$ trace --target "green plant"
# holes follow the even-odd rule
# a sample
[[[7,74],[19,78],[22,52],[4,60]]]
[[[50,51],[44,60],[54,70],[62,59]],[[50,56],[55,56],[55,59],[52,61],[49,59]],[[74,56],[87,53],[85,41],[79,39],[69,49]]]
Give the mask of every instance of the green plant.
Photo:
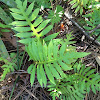
[[[51,22],[54,26],[54,23],[58,23],[61,19],[62,16],[64,12],[62,7],[59,5],[57,5],[55,10],[53,11],[54,10],[50,10],[48,17],[49,18],[51,19]]]
[[[94,9],[93,12],[90,13],[83,16],[84,18],[85,16],[87,25],[84,26],[84,27],[88,32],[92,30],[97,26],[100,24],[100,9]],[[94,35],[98,35],[100,31],[100,29],[96,29],[96,31],[89,35],[92,35],[90,36]],[[100,40],[100,35],[98,38],[99,42]]]
[[[85,94],[90,92],[91,89],[96,95],[96,90],[99,91],[100,91],[100,75],[98,74],[99,73],[95,74],[95,69],[90,68],[92,67],[86,67],[85,69],[85,65],[80,64],[76,64],[74,67],[74,72],[73,74],[69,72],[70,73],[66,74],[66,78],[65,78],[58,80],[54,81],[56,82],[56,85],[52,83],[51,82],[49,86],[48,84],[48,89],[49,87],[48,91],[52,91],[50,92],[51,96],[52,94],[53,100],[55,100],[55,97],[59,97],[60,99],[61,100],[61,99],[66,100],[83,100],[85,98]]]
[[[5,63],[0,67],[3,69],[3,73],[0,77],[1,78],[0,81],[4,80],[7,74],[15,71],[15,70],[19,70],[21,67],[22,62],[23,58],[22,54],[23,56],[24,54],[24,52],[21,52],[19,55],[19,56],[17,60],[17,56],[16,53],[10,53],[10,57],[8,58],[3,58],[3,56],[0,56],[0,62]],[[21,65],[17,66],[17,61],[19,58],[20,62],[20,64]],[[19,67],[19,68],[18,69],[18,67]]]
[[[75,61],[78,57],[79,58],[83,57],[89,54],[87,53],[77,52],[71,48],[69,49],[67,46],[66,48],[67,44],[70,44],[69,40],[67,43],[66,41],[64,42],[62,41],[61,47],[59,51],[58,47],[58,43],[57,43],[52,40],[50,41],[48,45],[44,42],[42,45],[41,41],[39,41],[35,42],[34,39],[31,44],[30,42],[28,46],[26,46],[26,50],[30,57],[31,58],[29,59],[34,61],[33,64],[28,67],[28,73],[31,74],[31,78],[30,79],[31,85],[33,84],[35,76],[35,73],[37,73],[37,78],[41,86],[43,86],[43,83],[45,87],[47,83],[46,75],[45,74],[46,72],[47,76],[52,83],[56,83],[54,81],[54,76],[57,79],[61,79],[61,77],[64,77],[63,72],[63,71],[72,70],[71,65],[71,63]],[[67,48],[67,50],[65,49]]]
[[[16,66],[15,62],[11,62],[8,60],[1,57],[0,56],[0,61],[4,62],[4,65],[1,66],[2,70],[3,68],[3,73],[0,78],[1,78],[0,81],[3,81],[8,73],[13,72],[15,71],[16,67]]]
[[[98,4],[100,2],[96,0],[72,0],[68,3],[72,5],[71,9],[72,7],[72,9],[75,8],[76,8],[75,12],[76,14],[79,10],[80,12],[81,16],[82,15],[84,7],[85,9],[89,9],[89,7],[93,5],[94,7],[97,1]]]
[[[52,29],[52,25],[48,25],[46,28],[46,26],[49,22],[51,20],[45,20],[44,22],[41,16],[38,16],[39,10],[39,8],[36,9],[32,12],[33,7],[34,3],[34,2],[30,4],[28,8],[26,7],[27,5],[27,0],[26,0],[22,3],[20,0],[16,0],[17,6],[17,8],[13,8],[9,9],[14,13],[11,13],[15,19],[19,20],[17,21],[13,21],[11,25],[15,25],[16,27],[12,28],[15,30],[20,33],[16,34],[17,37],[26,38],[19,41],[22,43],[27,44],[26,46],[26,50],[30,57],[30,60],[33,60],[33,64],[28,68],[28,73],[32,74],[31,75],[30,81],[32,87],[35,77],[35,73],[37,73],[37,77],[39,82],[41,86],[46,86],[47,82],[47,79],[45,73],[46,72],[47,75],[50,81],[54,83],[54,77],[58,79],[60,79],[62,76],[60,76],[61,72],[63,76],[63,71],[63,70],[67,71],[72,69],[70,64],[76,60],[78,58],[84,57],[85,56],[89,54],[87,53],[80,53],[73,50],[71,51],[69,48],[69,51],[66,51],[67,45],[71,44],[70,43],[70,41],[67,41],[72,39],[70,34],[68,38],[68,36],[67,35],[68,40],[67,40],[65,39],[64,41],[60,39],[54,39],[58,34],[60,33],[55,33],[51,35],[47,36],[44,39],[43,36],[45,35]],[[61,49],[58,49],[58,45],[61,44]],[[35,36],[35,38],[31,38],[31,40],[30,41],[30,37],[32,37]],[[59,68],[59,72],[57,68],[57,66]],[[34,23],[31,22],[34,20]],[[58,11],[60,11],[59,8]],[[71,52],[71,56],[70,53],[70,51]],[[25,40],[27,39],[27,41]],[[53,38],[54,40],[52,40]],[[58,58],[59,56],[59,60]],[[43,70],[45,69],[45,71]]]
[[[11,22],[13,23],[10,25],[13,25],[17,27],[12,28],[16,31],[20,33],[16,34],[17,37],[23,38],[24,39],[20,40],[20,42],[26,44],[31,41],[32,38],[30,38],[34,36],[35,38],[33,39],[37,38],[39,39],[41,38],[45,35],[51,30],[53,26],[52,25],[48,25],[46,28],[46,26],[49,22],[50,20],[49,19],[44,21],[43,20],[41,16],[38,16],[39,10],[41,9],[37,8],[32,12],[33,8],[34,2],[30,4],[28,8],[27,7],[27,0],[24,1],[22,5],[22,2],[20,0],[16,0],[17,6],[19,8],[13,8],[9,9],[13,12],[10,14],[12,14],[14,18],[18,20],[18,21]],[[56,34],[52,34],[48,36],[45,38],[43,39],[46,41],[48,41],[56,37],[59,33],[54,33]],[[34,21],[33,25],[32,22],[32,21]]]
[[[69,100],[74,99],[80,100],[84,98],[85,93],[89,93],[90,89],[90,85],[91,87],[93,92],[96,93],[96,90],[100,90],[98,87],[99,87],[99,76],[98,74],[94,74],[94,70],[89,67],[85,68],[85,66],[80,64],[77,64],[73,66],[72,65],[73,62],[74,64],[78,57],[79,58],[87,56],[87,55],[91,53],[81,52],[77,52],[75,46],[70,45],[76,42],[72,41],[73,37],[72,37],[71,33],[66,35],[66,39],[57,39],[56,36],[60,33],[55,33],[48,35],[48,32],[53,29],[53,25],[50,24],[50,20],[53,24],[59,21],[60,21],[59,14],[63,11],[62,7],[57,5],[55,11],[50,11],[50,13],[47,17],[51,19],[44,20],[40,14],[39,15],[40,8],[37,8],[33,9],[34,5],[34,3],[39,2],[34,0],[33,1],[30,5],[27,5],[27,0],[23,0],[25,1],[23,2],[20,0],[16,0],[17,8],[10,8],[12,16],[14,17],[15,21],[14,21],[9,25],[12,25],[14,30],[18,32],[16,33],[18,34],[14,35],[20,38],[19,42],[25,44],[25,50],[28,54],[32,63],[27,69],[27,71],[30,75],[30,82],[32,87],[35,79],[35,76],[37,76],[38,81],[42,87],[46,87],[48,82],[47,79],[49,79],[50,83],[49,87],[49,91],[51,91],[51,94],[54,100],[56,96],[62,99],[62,98],[66,100],[67,97],[68,99]],[[2,79],[3,78],[4,79],[6,74],[11,71],[14,71],[16,64],[14,63],[8,63],[10,62],[1,58],[6,64],[7,65],[3,65],[4,71]],[[51,16],[54,16],[52,20]],[[57,17],[57,21],[53,21],[56,19]],[[16,66],[16,70],[19,70]],[[46,1],[49,2],[49,1],[50,0]]]

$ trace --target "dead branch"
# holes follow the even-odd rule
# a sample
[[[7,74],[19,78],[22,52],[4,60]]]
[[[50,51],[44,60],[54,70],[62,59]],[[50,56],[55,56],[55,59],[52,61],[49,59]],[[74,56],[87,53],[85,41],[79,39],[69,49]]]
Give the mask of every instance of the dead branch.
[[[95,28],[91,31],[89,33],[85,32],[85,30],[77,23],[70,17],[72,15],[69,16],[66,12],[64,13],[67,18],[75,25],[76,25],[79,30],[91,41],[94,41],[95,44],[99,46],[100,46],[100,42],[99,42],[92,37],[91,37],[87,34],[91,34],[90,33],[95,31],[96,29],[100,27],[100,24]]]

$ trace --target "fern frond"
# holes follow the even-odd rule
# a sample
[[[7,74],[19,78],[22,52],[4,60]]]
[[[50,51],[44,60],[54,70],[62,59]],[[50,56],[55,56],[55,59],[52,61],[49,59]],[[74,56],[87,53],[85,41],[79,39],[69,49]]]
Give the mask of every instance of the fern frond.
[[[88,32],[92,30],[97,26],[100,24],[100,17],[99,19],[100,13],[100,9],[95,9],[92,13],[84,15],[84,17],[88,18],[88,20],[86,20],[87,25],[84,26],[84,27]],[[96,29],[95,32],[94,32],[90,35],[98,35],[100,30],[100,29]],[[100,37],[96,40],[99,40],[100,42]]]
[[[54,98],[57,97],[61,99],[70,100],[83,100],[83,99],[85,96],[85,94],[90,92],[90,88],[95,94],[97,92],[95,91],[100,91],[100,76],[97,72],[97,74],[94,74],[95,70],[96,69],[91,69],[91,67],[84,68],[86,67],[80,63],[79,66],[80,67],[77,67],[78,65],[76,64],[76,69],[79,69],[77,70],[76,70],[74,74],[70,75],[70,74],[68,75],[67,73],[66,78],[58,80],[55,81],[56,85],[50,82],[50,86],[49,84],[48,89],[49,87],[48,91],[52,91],[50,93]]]
[[[3,73],[0,77],[1,78],[0,81],[3,81],[8,73],[13,72],[14,72],[16,64],[14,63],[12,63],[5,59],[1,57],[0,56],[0,61],[3,61],[5,64],[0,67],[3,69]]]
[[[37,77],[39,82],[42,87],[44,83],[45,87],[47,83],[46,79],[47,81],[45,74],[43,74],[43,72],[46,73],[47,76],[52,83],[56,83],[54,81],[54,76],[57,79],[62,79],[60,78],[65,76],[64,75],[63,71],[72,70],[71,66],[68,66],[72,64],[71,63],[75,61],[75,59],[83,57],[89,54],[90,53],[86,53],[82,52],[84,53],[81,52],[81,53],[73,51],[70,54],[70,51],[67,51],[66,53],[66,47],[67,47],[66,43],[63,43],[59,51],[57,43],[53,43],[53,41],[52,39],[48,45],[44,42],[43,45],[39,39],[36,43],[33,39],[32,43],[28,43],[30,44],[27,46],[26,45],[26,50],[30,57],[31,58],[29,59],[34,61],[33,66],[32,64],[29,68],[28,66],[28,72],[32,73],[31,72],[34,67],[38,68],[37,69]],[[31,83],[32,86],[33,82],[32,84],[33,80]],[[45,76],[45,81],[44,79]]]
[[[83,91],[85,90],[81,88],[85,86],[84,81],[83,83],[81,82],[83,84],[78,85],[80,84],[76,83],[73,82],[73,84],[70,82],[69,77],[65,77],[69,79],[68,80],[64,79],[60,81],[56,81],[56,85],[55,85],[51,83],[50,84],[48,87],[49,89],[47,90],[52,92],[50,92],[51,96],[57,97],[61,99],[68,100],[77,100],[75,99],[80,100],[84,100],[82,99],[86,96],[84,94],[87,92]],[[56,100],[55,98],[54,100]]]
[[[39,10],[41,9],[37,8],[33,11],[31,10],[33,10],[34,2],[29,5],[27,9],[27,0],[26,0],[23,2],[19,1],[21,0],[16,0],[17,8],[13,8],[9,9],[13,12],[11,12],[12,16],[18,21],[11,22],[13,23],[10,24],[15,26],[13,29],[19,33],[14,36],[16,36],[22,38],[20,39],[25,38],[22,40],[18,42],[25,43],[27,44],[26,39],[30,39],[29,40],[28,42],[32,40],[29,38],[33,37],[40,38],[47,34],[52,28],[53,27],[52,25],[48,25],[48,23],[51,21],[49,20],[45,20],[44,22],[41,16],[38,16]],[[57,33],[53,34],[50,39],[56,38],[55,37],[60,33]],[[44,38],[45,41],[48,41],[47,36],[48,38],[51,36],[48,36],[47,35],[46,39]]]
[[[76,8],[75,13],[80,12],[81,16],[82,15],[84,7],[85,9],[89,9],[89,5],[90,7],[91,5],[95,7],[95,4],[98,3],[99,3],[99,1],[91,0],[72,0],[68,3],[72,5],[71,9],[72,7],[72,9],[75,8],[75,10]]]
[[[51,19],[51,22],[54,26],[54,23],[58,23],[61,19],[63,12],[64,12],[62,7],[59,5],[58,4],[55,11],[50,10],[52,11],[49,12],[48,18]]]
[[[83,80],[85,80],[86,90],[89,94],[90,90],[90,87],[95,94],[97,89],[99,92],[100,90],[99,86],[100,84],[100,76],[97,72],[97,74],[93,73],[95,72],[95,69],[91,69],[91,67],[84,68],[86,67],[83,65],[82,66],[80,65],[81,66],[80,69],[77,70],[77,75],[79,75],[79,79],[77,79],[81,82]],[[96,88],[96,89],[95,90],[95,88]]]

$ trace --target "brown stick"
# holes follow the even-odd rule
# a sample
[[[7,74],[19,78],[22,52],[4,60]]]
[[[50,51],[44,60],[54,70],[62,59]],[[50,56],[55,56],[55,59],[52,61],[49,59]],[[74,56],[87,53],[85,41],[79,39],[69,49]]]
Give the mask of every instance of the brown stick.
[[[69,15],[65,13],[67,12],[64,13],[67,18],[75,25],[76,25],[79,30],[90,40],[91,40],[92,42],[93,40],[96,45],[100,46],[100,41],[99,43],[96,39],[95,42],[94,39],[94,38],[89,36],[88,34],[95,31],[96,29],[100,27],[100,23],[98,26],[88,33],[86,32],[85,31],[81,26],[78,26],[80,25],[73,20],[73,19],[66,15]]]

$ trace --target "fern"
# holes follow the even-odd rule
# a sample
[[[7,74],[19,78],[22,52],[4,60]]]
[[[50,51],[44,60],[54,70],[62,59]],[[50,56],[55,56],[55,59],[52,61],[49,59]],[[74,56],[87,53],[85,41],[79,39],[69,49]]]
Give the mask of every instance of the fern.
[[[86,10],[88,7],[88,10],[90,5],[95,5],[95,2],[99,2],[100,1],[92,0],[71,0],[69,4],[71,4],[73,6],[70,8],[74,9],[72,8],[76,8],[75,13],[77,13],[79,11],[81,15],[82,15],[84,7]]]
[[[86,20],[87,26],[84,26],[84,27],[88,32],[92,30],[97,26],[100,24],[100,17],[99,19],[100,15],[100,9],[93,9],[95,10],[91,13],[84,15],[84,17],[85,17],[89,20]],[[90,35],[98,35],[100,31],[100,29],[95,29],[97,30]],[[100,37],[98,39],[100,42]]]
[[[19,70],[20,69],[22,62],[23,58],[22,54],[25,54],[22,52],[21,51],[18,58],[17,57],[16,53],[10,53],[10,56],[7,61],[7,58],[4,58],[0,56],[0,62],[4,62],[4,64],[0,67],[3,69],[3,73],[1,77],[0,81],[4,80],[7,74],[15,71],[16,69],[17,71],[19,66]],[[21,65],[17,66],[17,61],[19,58],[20,62],[20,64]]]
[[[47,81],[47,77],[54,85],[55,83],[55,79],[61,79],[65,77],[64,71],[72,70],[73,69],[71,65],[77,58],[80,58],[85,56],[89,54],[84,52],[82,53],[76,52],[75,48],[72,46],[69,45],[75,42],[69,41],[72,40],[71,33],[65,37],[67,37],[68,38],[63,40],[61,39],[53,39],[60,33],[55,33],[48,36],[44,37],[52,28],[53,26],[47,24],[51,21],[49,20],[47,20],[43,21],[42,17],[38,15],[40,9],[38,8],[37,8],[33,11],[32,12],[33,8],[34,2],[29,5],[27,9],[27,0],[26,0],[23,2],[19,1],[21,0],[16,0],[17,6],[17,8],[11,8],[12,13],[11,13],[13,16],[17,21],[12,22],[11,26],[12,25],[16,26],[13,29],[19,33],[15,35],[23,40],[18,41],[25,44],[27,44],[25,47],[28,54],[30,58],[30,60],[33,60],[33,64],[30,65],[27,70],[30,75],[31,73],[30,80],[31,86],[33,85],[35,78],[35,73],[37,74],[37,78],[41,86],[43,86],[43,84],[46,88]],[[61,11],[60,7],[57,6],[57,13]],[[61,45],[61,47],[58,47],[58,45]]]
[[[38,16],[39,11],[40,9],[38,8],[33,11],[31,10],[33,10],[34,2],[30,4],[28,8],[27,7],[27,0],[26,0],[22,3],[20,0],[16,0],[17,6],[17,8],[13,8],[9,9],[13,12],[11,13],[13,17],[17,20],[19,21],[15,21],[10,24],[15,26],[17,27],[12,28],[16,31],[20,33],[16,34],[16,36],[21,38],[23,40],[18,41],[25,44],[29,44],[27,43],[29,42],[33,39],[30,37],[36,37],[36,39],[38,39],[42,37],[48,33],[52,28],[53,27],[52,25],[48,25],[46,28],[46,26],[49,22],[51,20],[45,20],[44,22],[41,16]],[[55,33],[55,34],[50,35],[45,38],[47,39],[43,38],[47,41],[48,41],[56,37],[59,33]],[[34,20],[34,24],[33,22]]]
[[[85,66],[81,64],[78,64],[79,68],[77,69],[77,65],[73,67],[75,68],[78,70],[76,71],[75,72],[75,73],[71,75],[68,75],[67,73],[66,78],[60,80],[56,80],[56,85],[52,83],[49,83],[51,84],[47,87],[50,88],[47,90],[52,92],[50,94],[52,95],[53,99],[54,100],[55,100],[55,98],[56,96],[60,98],[60,99],[67,100],[83,100],[85,96],[85,94],[90,92],[90,88],[96,95],[96,90],[100,91],[100,76],[97,72],[97,74],[94,74],[95,70],[96,69],[91,69],[91,67],[89,67],[85,68]]]
[[[9,25],[7,25],[0,23],[0,28],[2,28],[0,31],[3,32],[10,32],[10,30],[4,28],[11,28],[11,26]]]
[[[1,77],[0,81],[3,81],[8,73],[13,72],[15,71],[16,65],[15,63],[11,62],[10,62],[7,60],[1,57],[0,56],[0,61],[3,61],[5,64],[0,67],[3,69],[3,73]]]
[[[44,42],[43,41],[43,45],[40,40],[36,42],[35,43],[34,38],[31,44],[30,42],[28,46],[26,46],[26,50],[29,56],[30,56],[30,60],[33,60],[33,64],[31,64],[28,68],[28,73],[32,74],[31,75],[30,81],[31,83],[31,87],[33,83],[35,78],[35,73],[37,73],[37,78],[41,86],[43,86],[43,83],[45,87],[47,83],[47,79],[46,77],[47,74],[47,76],[52,83],[56,83],[54,81],[54,76],[57,79],[62,79],[60,78],[64,77],[64,75],[63,71],[71,70],[74,68],[71,68],[71,63],[75,61],[75,59],[83,57],[89,54],[90,53],[83,53],[85,52],[81,53],[83,52],[80,53],[72,50],[71,52],[70,48],[67,52],[66,49],[67,45],[66,44],[68,43],[64,42],[63,42],[61,47],[59,51],[58,47],[58,43],[56,43],[52,40],[50,41],[48,45]],[[46,73],[46,75],[44,74]]]
[[[57,5],[56,8],[56,10],[54,11],[51,10],[49,13],[48,18],[51,19],[51,22],[54,26],[54,23],[58,23],[61,19],[63,12],[64,12],[62,7],[59,5]]]

